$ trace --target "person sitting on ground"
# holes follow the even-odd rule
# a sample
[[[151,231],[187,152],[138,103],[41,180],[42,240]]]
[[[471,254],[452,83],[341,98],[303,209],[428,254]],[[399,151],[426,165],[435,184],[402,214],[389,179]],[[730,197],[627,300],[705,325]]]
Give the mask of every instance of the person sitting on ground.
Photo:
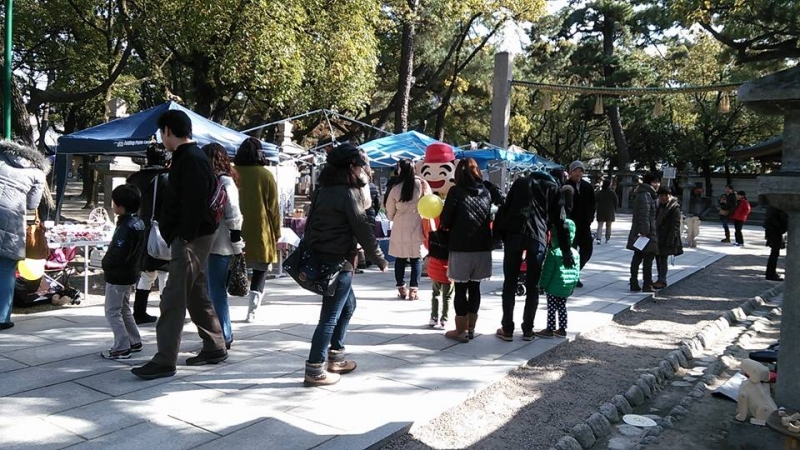
[[[117,225],[107,251],[102,260],[103,275],[105,283],[105,316],[114,335],[114,344],[110,349],[101,353],[104,359],[127,359],[131,357],[131,353],[141,351],[142,347],[141,338],[130,308],[130,296],[139,275],[142,246],[144,242],[145,224],[136,213],[139,209],[141,198],[138,188],[129,184],[116,187],[112,192],[112,210],[118,216]]]
[[[580,276],[579,251],[573,248],[569,247],[574,263],[571,267],[566,267],[559,243],[557,231],[554,227],[551,231],[552,240],[544,261],[539,286],[547,296],[547,329],[535,332],[535,336],[548,339],[553,337],[566,338],[567,318],[566,302],[576,286]],[[566,219],[566,225],[569,230],[570,245],[576,234],[576,226],[572,220]],[[558,328],[556,328],[556,313],[558,313]]]
[[[656,230],[658,242],[658,254],[656,258],[657,271],[658,275],[657,281],[653,284],[653,288],[657,289],[661,289],[667,286],[668,261],[669,256],[677,256],[683,254],[681,235],[681,207],[676,197],[672,196],[669,188],[662,186],[657,190],[658,204],[656,216]]]

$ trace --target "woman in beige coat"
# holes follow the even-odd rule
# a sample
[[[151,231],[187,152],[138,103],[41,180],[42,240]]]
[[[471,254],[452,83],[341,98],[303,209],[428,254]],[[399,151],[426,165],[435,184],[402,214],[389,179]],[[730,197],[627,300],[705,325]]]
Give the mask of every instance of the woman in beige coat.
[[[424,245],[425,238],[422,226],[422,219],[418,211],[417,206],[420,198],[432,192],[426,181],[416,176],[414,166],[411,160],[405,159],[398,163],[400,181],[390,191],[385,205],[388,218],[393,221],[392,230],[390,238],[389,254],[395,258],[395,275],[399,298],[413,300],[418,299],[418,287],[421,275],[422,259],[426,252]],[[410,288],[406,288],[404,277],[407,264],[411,266]]]

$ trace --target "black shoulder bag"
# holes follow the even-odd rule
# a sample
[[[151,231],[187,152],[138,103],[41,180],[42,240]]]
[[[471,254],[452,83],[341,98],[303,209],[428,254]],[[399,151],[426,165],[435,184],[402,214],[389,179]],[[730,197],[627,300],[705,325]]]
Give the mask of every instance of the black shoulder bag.
[[[335,291],[337,278],[344,265],[344,260],[336,263],[322,259],[312,250],[312,243],[304,236],[294,251],[283,261],[283,270],[287,273],[304,289],[323,296],[331,296]],[[307,231],[312,224],[312,218],[319,190],[312,200],[312,204],[307,221]]]

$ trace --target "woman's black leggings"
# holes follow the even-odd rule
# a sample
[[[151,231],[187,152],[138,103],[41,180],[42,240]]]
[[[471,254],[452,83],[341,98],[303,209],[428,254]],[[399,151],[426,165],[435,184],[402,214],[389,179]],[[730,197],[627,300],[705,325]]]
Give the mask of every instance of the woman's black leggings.
[[[479,309],[481,300],[480,283],[479,281],[468,281],[470,282],[462,283],[456,282],[455,287],[454,306],[457,316],[465,316],[469,313],[477,313]]]
[[[257,270],[253,269],[252,274],[250,288],[251,291],[257,291],[262,293],[265,286],[265,284],[267,273],[266,271]]]

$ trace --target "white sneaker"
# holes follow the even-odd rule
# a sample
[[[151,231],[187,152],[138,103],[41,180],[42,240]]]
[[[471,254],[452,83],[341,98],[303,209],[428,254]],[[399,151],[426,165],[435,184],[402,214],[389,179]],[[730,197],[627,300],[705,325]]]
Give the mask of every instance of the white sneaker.
[[[429,321],[429,327],[434,328],[438,323],[438,322],[437,318],[433,317],[431,317]]]

